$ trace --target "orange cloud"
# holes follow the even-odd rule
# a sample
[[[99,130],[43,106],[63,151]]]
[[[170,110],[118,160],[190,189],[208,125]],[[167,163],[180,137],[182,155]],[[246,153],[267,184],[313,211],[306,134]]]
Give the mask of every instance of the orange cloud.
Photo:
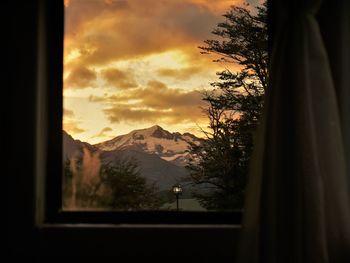
[[[127,72],[114,68],[108,68],[110,69],[103,70],[102,73],[103,78],[111,85],[113,85],[113,86],[121,89],[125,89],[134,88],[138,86],[132,75],[132,72]]]
[[[97,77],[96,72],[85,67],[80,67],[72,70],[65,81],[65,88],[84,88],[92,86]]]
[[[108,101],[108,97],[107,96],[103,97],[92,95],[91,94],[88,98],[88,101],[91,102],[104,102]]]
[[[75,116],[73,111],[72,110],[64,109],[63,110],[63,114],[66,119],[68,117],[73,118]]]
[[[210,10],[210,11],[219,15],[222,15],[230,6],[235,5],[242,5],[243,1],[244,2],[246,1],[238,0],[215,0],[217,1],[209,0],[189,0],[194,4],[202,6]]]
[[[92,1],[72,0],[66,9],[65,44],[65,52],[67,56],[73,50],[78,50],[81,55],[69,64],[90,65],[102,64],[121,59],[136,57],[186,46],[190,46],[196,49],[197,44],[211,37],[211,31],[222,18],[201,5],[189,1],[159,1],[149,0],[117,1]]]
[[[67,8],[69,6],[70,2],[70,0],[64,0],[64,6]]]
[[[78,126],[79,124],[79,122],[77,121],[69,120],[65,120],[63,123],[63,130],[64,130],[68,133],[72,135],[81,133],[85,132],[85,129],[83,129]]]
[[[79,134],[85,132],[86,130],[79,127],[80,121],[77,120],[76,121],[74,112],[72,110],[64,109],[63,110],[63,130],[64,130],[70,134]]]
[[[174,89],[167,87],[164,83],[154,80],[148,83],[146,87],[134,89],[127,92],[103,97],[94,96],[90,96],[89,100],[93,102],[104,102],[109,106],[104,109],[104,112],[111,123],[128,122],[148,122],[172,124],[182,123],[186,123],[190,122],[195,123],[204,118],[201,106],[204,106],[201,93],[197,91],[187,91],[179,89]]]
[[[84,98],[84,103],[95,102],[98,112],[102,107],[106,118],[98,125],[102,132],[97,133],[95,126],[92,133],[83,136],[104,136],[109,133],[101,128],[109,125],[108,120],[113,123],[130,123],[134,126],[144,123],[155,123],[187,126],[205,122],[206,118],[201,108],[205,105],[198,90],[205,87],[210,87],[209,83],[216,80],[215,71],[219,71],[221,66],[234,71],[236,66],[211,62],[218,58],[213,55],[203,56],[197,46],[204,46],[204,40],[216,38],[211,32],[217,24],[225,19],[221,16],[231,5],[243,1],[229,0],[84,0],[70,0],[65,2],[65,40],[64,44],[65,60],[65,88],[71,88],[75,91],[68,91],[66,96],[73,94]],[[75,119],[68,110],[65,115],[65,128],[71,133],[81,133],[86,130],[79,127],[80,122],[67,122]],[[168,59],[156,58],[160,53],[164,54],[168,52],[178,54],[172,64],[172,58]],[[84,128],[96,123],[88,113],[84,118]],[[97,87],[101,88],[86,101],[86,96],[90,90],[86,87]],[[149,79],[161,79],[164,83]],[[116,87],[111,94],[111,86]]]
[[[191,67],[179,69],[175,69],[165,68],[158,70],[158,72],[157,72],[159,76],[174,78],[180,80],[187,80],[204,70],[200,67],[198,67],[194,66],[196,67]]]
[[[114,130],[110,127],[106,127],[104,128],[98,133],[90,138],[90,139],[95,138],[106,137],[108,136],[107,133],[112,131]]]

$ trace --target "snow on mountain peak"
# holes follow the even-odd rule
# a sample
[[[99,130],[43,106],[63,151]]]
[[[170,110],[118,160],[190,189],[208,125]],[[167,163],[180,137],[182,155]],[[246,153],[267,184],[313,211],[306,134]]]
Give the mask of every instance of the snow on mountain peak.
[[[119,149],[131,149],[139,151],[158,155],[165,160],[186,159],[188,153],[189,143],[200,143],[200,139],[189,133],[181,134],[177,132],[175,134],[165,130],[162,127],[155,125],[150,128],[135,130],[127,134],[118,136],[113,139],[94,145],[101,150],[106,151],[111,151]]]

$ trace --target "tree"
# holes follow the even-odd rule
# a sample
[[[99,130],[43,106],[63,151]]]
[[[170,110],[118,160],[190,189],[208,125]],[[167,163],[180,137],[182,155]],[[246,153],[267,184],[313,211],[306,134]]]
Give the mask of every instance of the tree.
[[[99,201],[103,193],[98,192],[102,183],[100,176],[100,170],[91,177],[87,176],[86,169],[83,164],[84,160],[83,156],[78,158],[66,159],[63,169],[63,206],[64,208],[72,210],[84,208],[100,207],[102,205]]]
[[[237,209],[242,207],[249,162],[252,151],[255,131],[263,107],[263,96],[267,87],[268,72],[267,67],[268,60],[267,47],[267,4],[257,7],[255,14],[249,10],[249,6],[241,7],[233,6],[223,15],[227,21],[218,24],[212,33],[217,37],[213,40],[205,40],[205,46],[200,47],[202,54],[214,54],[220,57],[213,62],[229,65],[235,64],[240,66],[240,71],[232,72],[229,68],[217,73],[219,80],[211,84],[214,90],[203,94],[203,99],[208,105],[205,111],[209,119],[209,131],[203,131],[206,137],[206,141],[199,145],[192,144],[190,150],[192,157],[187,167],[190,172],[189,181],[196,185],[203,185],[208,190],[195,193],[196,197],[206,209],[227,210]]]
[[[126,159],[117,158],[107,164],[100,165],[99,155],[87,153],[85,150],[84,155],[77,159],[67,159],[64,166],[63,185],[63,207],[70,210],[91,208],[100,209],[136,210],[147,209],[157,209],[163,204],[163,200],[157,195],[157,188],[153,185],[148,183],[145,178],[140,175],[136,161],[130,159]],[[98,158],[97,166],[93,164],[93,160]],[[95,172],[91,173],[96,167]]]
[[[102,180],[107,187],[108,197],[105,201],[105,205],[114,209],[129,210],[158,209],[163,203],[156,193],[157,189],[154,184],[152,185],[148,185],[145,178],[141,176],[137,170],[137,166],[136,162],[130,159],[116,159],[114,162],[104,166],[101,172]]]

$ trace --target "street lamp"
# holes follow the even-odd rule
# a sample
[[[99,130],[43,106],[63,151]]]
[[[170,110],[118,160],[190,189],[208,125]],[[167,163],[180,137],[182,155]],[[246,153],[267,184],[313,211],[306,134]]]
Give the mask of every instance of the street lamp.
[[[172,189],[172,190],[176,197],[176,203],[177,211],[179,211],[179,195],[183,194],[182,193],[182,188],[180,184],[176,184],[178,185],[174,185]]]

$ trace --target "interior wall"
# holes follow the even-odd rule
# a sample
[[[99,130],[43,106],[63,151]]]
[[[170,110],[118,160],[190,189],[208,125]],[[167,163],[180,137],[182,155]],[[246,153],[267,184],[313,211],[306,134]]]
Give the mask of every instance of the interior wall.
[[[8,243],[9,249],[21,248],[21,252],[29,254],[34,250],[33,243],[35,236],[33,225],[34,219],[33,215],[34,207],[34,192],[35,138],[35,111],[36,99],[35,90],[36,86],[37,38],[37,1],[6,1],[2,10],[5,14],[6,20],[3,25],[7,34],[2,38],[6,40],[7,48],[3,51],[7,60],[6,63],[5,79],[7,84],[2,86],[2,91],[6,94],[2,97],[2,103],[5,107],[5,123],[1,126],[5,134],[2,138],[5,147],[2,147],[4,152],[6,172],[2,173],[6,178],[7,183],[6,187],[7,191],[7,225]],[[17,249],[15,253],[19,253]]]

